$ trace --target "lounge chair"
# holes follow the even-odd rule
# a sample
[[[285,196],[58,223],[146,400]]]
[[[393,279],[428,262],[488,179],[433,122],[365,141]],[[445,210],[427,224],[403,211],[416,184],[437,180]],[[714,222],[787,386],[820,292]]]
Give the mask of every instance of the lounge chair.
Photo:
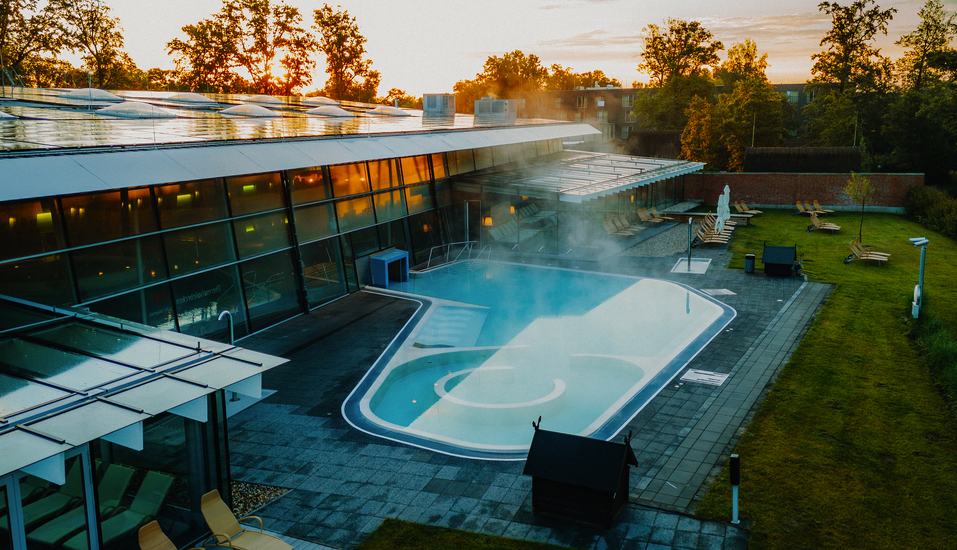
[[[859,239],[856,238],[850,242],[850,248],[852,253],[849,257],[845,259],[845,263],[849,263],[852,259],[868,260],[877,261],[879,266],[884,261],[889,261],[891,254],[869,250],[861,244]]]
[[[624,230],[628,230],[638,232],[643,231],[645,228],[641,226],[630,223],[627,218],[623,215],[619,215],[617,219],[617,223],[614,225],[619,226],[620,224],[620,228]]]
[[[739,213],[755,215],[763,213],[762,211],[751,209],[746,206],[743,202],[736,200],[734,204]]]
[[[813,201],[814,211],[823,214],[828,213],[832,213],[836,212],[834,210],[826,209],[822,208],[818,201],[816,200]]]
[[[824,222],[819,219],[816,212],[812,212],[810,216],[812,223],[812,227],[816,229],[832,231],[830,232],[833,233],[840,230],[841,226],[828,222]],[[810,226],[809,229],[810,232]]]
[[[26,538],[32,543],[42,544],[53,546],[59,541],[69,538],[86,527],[86,506],[78,506],[65,513],[60,514],[28,533]],[[117,509],[125,493],[134,472],[134,469],[116,464],[110,464],[97,486],[97,496],[99,500],[100,517],[108,517]]]
[[[157,521],[155,520],[140,528],[138,537],[139,539],[139,546],[141,550],[177,550],[176,546],[170,540],[161,529]],[[202,550],[204,549],[193,547],[188,550]]]
[[[603,229],[610,235],[623,236],[633,236],[636,234],[629,231],[619,230],[610,220],[606,220],[602,222]]]
[[[70,467],[63,485],[54,492],[43,497],[23,507],[24,524],[29,529],[44,521],[77,505],[83,497],[82,476],[82,470],[78,459]]]
[[[650,207],[650,213],[656,218],[657,218],[665,220],[674,220],[674,218],[672,217],[663,215],[658,212],[655,206]]]
[[[660,223],[665,220],[659,218],[653,217],[647,209],[648,208],[642,208],[637,211],[638,218],[643,222],[654,223]]]
[[[730,236],[713,232],[709,232],[700,225],[694,229],[696,240],[699,244],[703,243],[726,244],[730,241]]]
[[[805,209],[802,205],[801,201],[796,201],[796,205],[799,213],[803,215],[810,215],[812,211]]]
[[[263,526],[261,518],[254,516],[243,517],[238,520],[222,499],[217,489],[202,496],[201,503],[202,513],[212,533],[208,541],[233,548],[248,550],[292,550],[292,547],[276,537],[262,532]],[[239,522],[247,519],[256,519],[259,523],[260,532],[244,529]]]
[[[159,511],[174,480],[173,476],[153,471],[148,471],[128,509],[121,509],[114,515],[102,522],[100,527],[103,543],[107,544],[131,533],[142,525],[152,520]],[[88,536],[85,531],[64,542],[63,547],[69,550],[88,550]]]

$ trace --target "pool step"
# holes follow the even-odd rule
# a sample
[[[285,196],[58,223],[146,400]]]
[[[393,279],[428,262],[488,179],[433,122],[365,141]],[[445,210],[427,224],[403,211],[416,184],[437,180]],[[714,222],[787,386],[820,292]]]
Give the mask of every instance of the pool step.
[[[476,307],[438,306],[433,310],[425,321],[415,340],[413,346],[421,348],[456,347],[474,347],[483,327],[488,314],[488,308]]]

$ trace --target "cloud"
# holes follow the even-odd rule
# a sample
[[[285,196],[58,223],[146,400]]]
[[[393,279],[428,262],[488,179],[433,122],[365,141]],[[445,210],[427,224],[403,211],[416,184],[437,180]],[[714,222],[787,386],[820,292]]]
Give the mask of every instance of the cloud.
[[[538,9],[544,10],[563,9],[581,7],[579,6],[590,4],[601,4],[621,1],[619,0],[566,0],[565,2],[552,4],[543,5]]]

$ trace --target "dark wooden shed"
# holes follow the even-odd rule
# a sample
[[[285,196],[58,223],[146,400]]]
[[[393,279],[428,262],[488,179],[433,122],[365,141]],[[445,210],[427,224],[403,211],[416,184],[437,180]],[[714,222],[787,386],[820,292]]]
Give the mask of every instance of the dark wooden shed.
[[[537,512],[553,513],[578,520],[610,526],[628,501],[629,489],[629,466],[638,463],[628,440],[624,443],[616,443],[544,430],[536,428],[523,473],[532,476],[533,509]]]
[[[797,258],[796,251],[796,246],[777,246],[765,244],[763,249],[762,260],[764,264],[764,271],[766,275],[785,276],[790,276],[794,275],[793,266]]]

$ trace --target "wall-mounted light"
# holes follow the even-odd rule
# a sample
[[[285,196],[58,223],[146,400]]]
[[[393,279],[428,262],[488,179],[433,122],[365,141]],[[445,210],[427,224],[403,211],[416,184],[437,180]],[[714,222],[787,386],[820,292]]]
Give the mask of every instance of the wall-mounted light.
[[[483,225],[487,227],[491,227],[493,225],[493,221],[491,217],[489,216],[490,217],[485,217],[483,220]]]

